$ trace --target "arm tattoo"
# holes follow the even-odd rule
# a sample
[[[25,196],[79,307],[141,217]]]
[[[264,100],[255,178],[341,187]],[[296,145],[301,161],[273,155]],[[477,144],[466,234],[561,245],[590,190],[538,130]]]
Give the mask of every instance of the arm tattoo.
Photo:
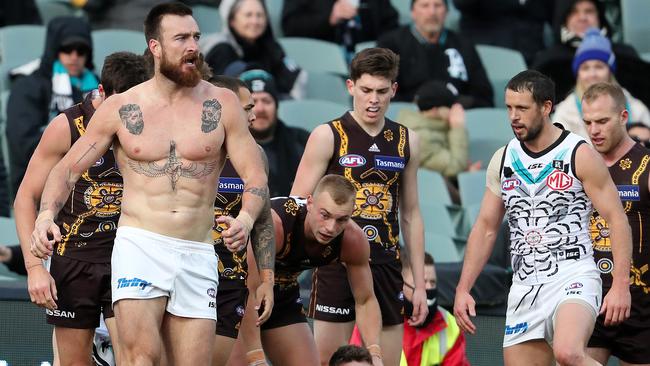
[[[176,184],[180,177],[195,179],[199,179],[208,175],[215,171],[218,161],[206,162],[199,162],[183,163],[176,155],[175,142],[171,140],[170,147],[170,152],[167,160],[164,165],[160,166],[154,162],[144,162],[129,160],[128,163],[132,170],[139,174],[149,177],[160,177],[167,176],[171,182],[172,190],[176,191]]]
[[[75,165],[80,163],[87,154],[92,150],[96,150],[96,142],[91,145],[90,146],[88,150],[81,156],[75,164]]]
[[[209,133],[217,128],[221,118],[221,113],[222,107],[220,103],[215,99],[211,99],[203,102],[202,117],[201,116],[202,121],[201,130],[205,133]]]
[[[257,196],[263,200],[268,200],[269,196],[268,189],[267,187],[249,187],[244,190],[244,193],[248,192],[256,196]]]
[[[138,135],[142,133],[144,126],[143,116],[139,106],[136,104],[127,104],[120,107],[119,112],[120,118],[122,122],[129,132],[134,135]]]
[[[275,238],[275,234],[272,216],[270,209],[270,204],[268,198],[262,210],[260,216],[254,225],[251,234],[252,246],[259,271],[266,269],[274,270],[275,260],[275,251],[276,247]]]

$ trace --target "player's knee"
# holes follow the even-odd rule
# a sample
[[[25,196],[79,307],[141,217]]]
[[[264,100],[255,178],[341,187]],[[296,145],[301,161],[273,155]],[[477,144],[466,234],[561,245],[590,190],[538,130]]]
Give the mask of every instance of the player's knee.
[[[559,365],[566,366],[580,365],[584,362],[586,355],[583,349],[580,349],[574,346],[568,345],[564,345],[556,344],[553,349],[555,358]]]

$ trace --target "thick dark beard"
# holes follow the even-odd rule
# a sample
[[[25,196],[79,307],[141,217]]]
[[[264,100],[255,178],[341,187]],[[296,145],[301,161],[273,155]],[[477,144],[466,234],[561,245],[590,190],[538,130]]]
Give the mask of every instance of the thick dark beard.
[[[202,76],[200,71],[203,65],[203,59],[197,55],[196,55],[194,63],[195,69],[189,72],[184,72],[182,68],[188,56],[182,58],[179,64],[174,64],[167,59],[164,52],[163,52],[159,69],[160,69],[160,73],[170,80],[182,87],[194,87],[202,80]]]
[[[263,130],[259,130],[253,129],[252,127],[248,127],[251,134],[256,141],[261,141],[268,140],[273,137],[277,124],[277,119],[272,125],[267,128]]]

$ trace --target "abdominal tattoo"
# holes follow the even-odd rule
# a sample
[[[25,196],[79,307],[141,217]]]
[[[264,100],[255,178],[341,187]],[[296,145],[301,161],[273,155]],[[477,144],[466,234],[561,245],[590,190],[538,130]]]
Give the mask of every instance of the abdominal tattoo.
[[[127,104],[120,107],[119,112],[120,118],[122,122],[127,129],[131,134],[138,135],[142,133],[144,126],[143,116],[139,106],[136,104]]]
[[[218,165],[218,161],[206,162],[197,162],[183,163],[176,155],[176,143],[172,140],[170,144],[170,150],[168,158],[164,165],[160,166],[155,162],[144,162],[129,160],[128,165],[137,173],[149,177],[159,177],[166,176],[170,179],[172,188],[175,192],[177,180],[181,177],[193,179],[199,179],[212,173]]]
[[[208,133],[214,130],[218,127],[219,122],[221,118],[221,113],[222,107],[220,103],[215,99],[211,99],[203,102],[202,117],[201,116],[202,122],[201,129],[203,133]]]

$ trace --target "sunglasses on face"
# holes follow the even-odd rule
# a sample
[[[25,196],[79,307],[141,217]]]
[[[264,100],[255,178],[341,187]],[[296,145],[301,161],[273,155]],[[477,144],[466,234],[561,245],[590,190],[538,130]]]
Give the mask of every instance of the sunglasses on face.
[[[61,52],[67,54],[74,52],[81,56],[86,56],[89,52],[89,51],[86,46],[76,45],[70,45],[68,46],[63,46],[59,48],[59,52]]]

